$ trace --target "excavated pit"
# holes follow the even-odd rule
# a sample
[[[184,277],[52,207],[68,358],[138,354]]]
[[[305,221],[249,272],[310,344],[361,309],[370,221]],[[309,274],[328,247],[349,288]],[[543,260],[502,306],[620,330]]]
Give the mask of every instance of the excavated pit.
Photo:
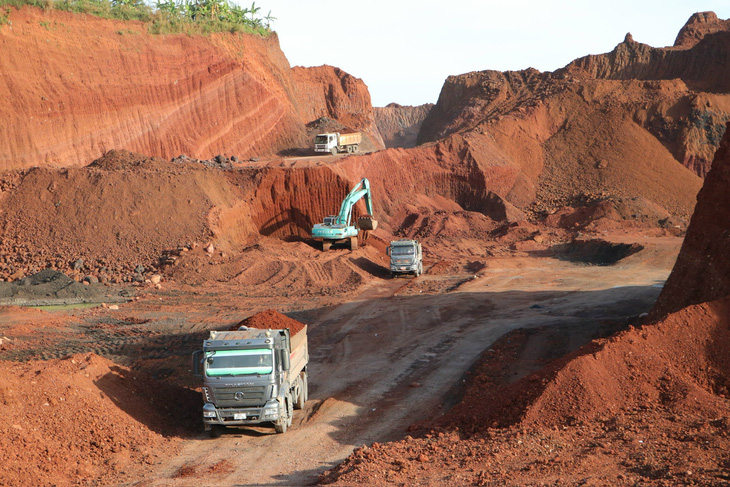
[[[625,258],[637,253],[644,249],[642,245],[634,243],[633,244],[615,243],[602,240],[574,240],[568,243],[552,246],[551,250],[559,259],[591,265],[602,266],[608,266],[613,265]]]

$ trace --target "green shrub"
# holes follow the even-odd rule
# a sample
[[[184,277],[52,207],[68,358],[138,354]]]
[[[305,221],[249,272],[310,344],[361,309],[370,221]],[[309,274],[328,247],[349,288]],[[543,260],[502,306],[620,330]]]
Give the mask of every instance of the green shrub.
[[[9,23],[10,7],[34,6],[44,9],[54,9],[76,13],[82,13],[112,19],[141,21],[148,24],[148,32],[155,34],[164,34],[185,33],[191,35],[205,35],[217,32],[246,33],[267,36],[271,33],[270,24],[273,18],[270,11],[267,17],[259,17],[260,8],[253,2],[250,8],[243,8],[231,3],[227,0],[158,0],[154,8],[141,0],[0,0],[0,26]]]

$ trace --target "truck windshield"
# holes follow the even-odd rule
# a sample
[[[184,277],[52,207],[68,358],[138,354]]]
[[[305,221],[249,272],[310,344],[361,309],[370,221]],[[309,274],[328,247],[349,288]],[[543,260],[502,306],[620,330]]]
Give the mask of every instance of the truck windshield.
[[[315,143],[318,144],[327,144],[328,142],[328,137],[325,135],[317,135],[315,138]]]
[[[270,374],[273,369],[273,354],[271,349],[252,349],[248,350],[230,350],[210,352],[206,353],[206,372],[207,376],[240,375],[263,374]]]
[[[411,246],[393,246],[391,251],[392,255],[413,255],[414,253],[414,248]]]

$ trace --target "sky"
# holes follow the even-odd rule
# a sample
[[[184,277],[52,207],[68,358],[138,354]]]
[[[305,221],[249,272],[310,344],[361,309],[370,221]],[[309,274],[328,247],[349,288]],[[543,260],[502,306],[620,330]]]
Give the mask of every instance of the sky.
[[[263,16],[269,13],[275,18],[270,25],[277,32],[282,50],[292,66],[319,66],[325,64],[335,66],[364,81],[370,92],[373,106],[384,106],[392,102],[414,106],[437,101],[442,86],[447,76],[490,69],[501,71],[535,68],[541,71],[553,71],[582,56],[610,52],[630,32],[635,40],[656,47],[672,46],[679,30],[694,12],[713,11],[722,19],[730,18],[730,0],[618,0],[605,1],[585,0],[449,0],[438,2],[431,0],[361,0],[357,2],[345,0],[260,0],[255,3]],[[244,1],[236,0],[246,6],[251,6]]]

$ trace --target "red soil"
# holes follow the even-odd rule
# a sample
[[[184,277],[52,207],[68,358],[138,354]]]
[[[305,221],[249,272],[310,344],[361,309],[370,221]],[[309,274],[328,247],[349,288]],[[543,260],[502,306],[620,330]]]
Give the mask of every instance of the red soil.
[[[27,7],[10,10],[9,25],[0,30],[0,63],[2,70],[0,112],[5,128],[0,135],[0,170],[38,166],[80,166],[112,149],[125,149],[168,159],[183,154],[208,160],[219,153],[244,159],[294,148],[312,148],[304,126],[319,116],[344,117],[343,123],[370,135],[375,148],[382,147],[374,122],[369,94],[362,81],[334,69],[291,69],[274,35],[266,39],[247,35],[216,34],[209,36],[149,35],[143,23],[118,21]],[[337,87],[331,94],[321,90],[324,86]],[[319,86],[319,93],[312,93],[312,85]]]
[[[727,133],[716,154],[704,185],[697,198],[697,206],[689,227],[678,259],[652,312],[653,316],[658,318],[664,314],[678,310],[689,305],[717,299],[730,294],[730,231],[727,224],[727,218],[730,213],[730,195],[727,190],[730,183],[730,138]]]
[[[728,232],[726,194],[730,161],[730,134],[726,134],[703,187],[687,237],[655,313],[672,312],[659,322],[647,324],[592,343],[509,385],[505,373],[515,356],[525,332],[508,335],[476,364],[462,401],[441,418],[429,424],[414,425],[413,430],[433,428],[426,436],[356,450],[344,463],[321,477],[322,482],[337,485],[376,484],[380,482],[426,485],[548,485],[724,485],[730,477],[726,453],[730,445],[730,365],[726,349],[730,339],[730,273],[721,271],[727,262],[726,236]]]
[[[154,381],[93,354],[73,355],[65,359],[24,363],[0,362],[0,406],[3,412],[0,418],[0,484],[17,486],[74,485],[85,482],[100,482],[107,485],[111,478],[124,479],[126,470],[151,467],[175,452],[180,442],[179,437],[190,434],[193,415],[200,400],[196,393]],[[174,402],[164,400],[171,395],[179,399]]]
[[[290,336],[294,336],[307,325],[291,318],[273,309],[269,309],[258,313],[243,320],[230,329],[235,330],[242,326],[259,329],[290,329]]]

